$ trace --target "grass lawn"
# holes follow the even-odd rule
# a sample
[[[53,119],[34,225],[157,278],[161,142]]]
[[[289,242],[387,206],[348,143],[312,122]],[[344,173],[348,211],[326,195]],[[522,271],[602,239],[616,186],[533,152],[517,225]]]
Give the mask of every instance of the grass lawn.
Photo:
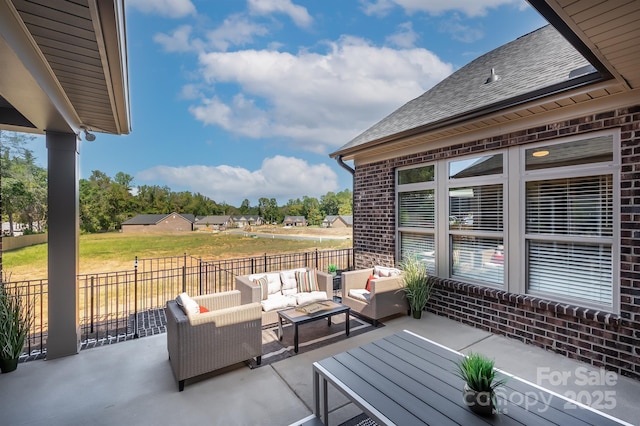
[[[266,253],[271,254],[318,250],[352,248],[352,240],[331,240],[327,239],[307,240],[293,240],[247,237],[236,234],[220,233],[216,234],[196,232],[181,234],[134,234],[112,233],[80,235],[79,274],[133,270],[134,258],[154,258],[176,256],[186,254],[206,260],[238,258],[256,256]],[[2,267],[6,282],[34,279],[42,279],[47,277],[47,244],[41,244],[2,253]]]

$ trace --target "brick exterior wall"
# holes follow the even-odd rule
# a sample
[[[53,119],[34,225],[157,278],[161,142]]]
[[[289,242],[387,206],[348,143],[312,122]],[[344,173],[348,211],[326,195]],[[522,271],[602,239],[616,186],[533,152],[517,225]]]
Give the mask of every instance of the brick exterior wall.
[[[193,229],[193,224],[179,215],[171,215],[154,225],[123,225],[121,228],[123,233],[144,233],[167,232],[191,232]]]
[[[537,298],[449,280],[440,279],[433,297],[427,308],[430,312],[501,335],[535,345],[599,367],[603,367],[625,376],[640,379],[640,105],[545,125],[421,153],[359,166],[356,170],[354,190],[354,244],[356,268],[365,268],[377,264],[392,266],[395,261],[395,204],[394,173],[396,168],[473,153],[582,134],[590,131],[621,128],[621,209],[619,218],[621,226],[620,276],[621,313],[617,315]]]

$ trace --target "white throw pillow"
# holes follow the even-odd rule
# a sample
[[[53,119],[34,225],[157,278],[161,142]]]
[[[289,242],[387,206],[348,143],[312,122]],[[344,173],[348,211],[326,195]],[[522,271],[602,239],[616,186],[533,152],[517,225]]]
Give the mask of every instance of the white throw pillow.
[[[374,266],[374,272],[373,270],[374,275],[378,275],[380,277],[390,277],[399,276],[401,273],[400,269],[387,267],[378,266]]]
[[[200,314],[200,309],[198,303],[194,300],[185,292],[182,292],[176,299],[176,303],[180,306],[184,313],[188,315],[195,314]]]
[[[288,270],[280,272],[280,279],[282,283],[282,293],[285,295],[293,295],[298,293],[297,287],[296,272],[303,272],[307,270],[304,268],[298,268],[296,269]]]
[[[261,273],[257,274],[249,275],[249,280],[253,282],[256,279],[266,276],[268,283],[268,295],[276,294],[281,293],[281,286],[280,275],[277,271],[272,273]]]

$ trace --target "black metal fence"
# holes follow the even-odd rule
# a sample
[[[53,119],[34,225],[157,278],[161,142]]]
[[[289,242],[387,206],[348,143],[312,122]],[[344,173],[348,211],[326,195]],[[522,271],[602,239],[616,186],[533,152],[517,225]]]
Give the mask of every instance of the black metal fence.
[[[331,263],[339,270],[353,269],[353,249],[341,249],[258,256],[245,258],[218,260],[204,260],[186,254],[174,257],[134,259],[134,270],[78,275],[79,293],[79,317],[82,348],[139,337],[158,332],[154,327],[153,315],[162,315],[166,301],[175,297],[183,291],[191,295],[207,294],[235,289],[235,276],[303,267],[315,268],[326,271]],[[3,283],[6,289],[28,297],[33,304],[34,325],[25,345],[25,352],[21,360],[41,358],[45,356],[48,331],[48,279]]]

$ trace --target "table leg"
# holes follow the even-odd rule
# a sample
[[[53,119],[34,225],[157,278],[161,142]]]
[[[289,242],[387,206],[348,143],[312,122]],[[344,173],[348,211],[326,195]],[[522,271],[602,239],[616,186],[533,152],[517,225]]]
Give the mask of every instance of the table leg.
[[[279,316],[278,323],[278,337],[281,342],[283,339],[283,332],[282,317]]]
[[[331,315],[327,317],[328,322],[328,326],[331,326],[332,322],[331,323],[331,318],[332,316]]]
[[[297,353],[298,353],[299,345],[299,338],[298,329],[298,325],[296,322],[294,329],[295,329],[294,336],[294,352]]]
[[[346,321],[346,336],[349,336],[350,332],[350,315],[348,310],[346,313],[345,311]]]
[[[322,380],[323,390],[322,388],[323,396],[323,419],[322,419],[325,425],[329,425],[328,418],[328,384],[327,380],[323,376]]]
[[[318,371],[314,368],[313,373],[313,381],[314,403],[314,411],[316,415],[319,419],[321,415],[320,410],[319,379],[319,375]]]

